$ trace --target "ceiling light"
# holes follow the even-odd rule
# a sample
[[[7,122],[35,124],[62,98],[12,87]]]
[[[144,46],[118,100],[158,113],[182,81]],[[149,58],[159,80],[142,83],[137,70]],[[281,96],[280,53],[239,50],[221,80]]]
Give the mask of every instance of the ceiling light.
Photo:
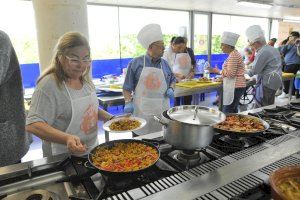
[[[284,19],[281,21],[285,22],[298,23],[300,23],[300,20],[294,20]]]
[[[236,3],[243,6],[252,7],[260,8],[264,8],[268,9],[272,7],[272,5],[268,4],[259,3],[246,1],[239,1]]]
[[[283,19],[285,20],[296,21],[300,21],[300,17],[290,16],[284,16]]]

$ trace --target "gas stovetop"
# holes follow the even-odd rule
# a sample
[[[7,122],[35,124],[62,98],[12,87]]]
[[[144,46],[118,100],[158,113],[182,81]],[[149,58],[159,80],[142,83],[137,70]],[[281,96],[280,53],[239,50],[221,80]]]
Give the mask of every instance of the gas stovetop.
[[[88,159],[84,157],[67,157],[63,156],[55,161],[48,163],[26,165],[25,169],[21,172],[1,175],[1,167],[0,170],[0,199],[10,200],[19,199],[37,200],[42,199],[52,200],[59,199],[105,199],[113,196],[119,199],[138,199],[158,192],[196,178],[206,173],[210,172],[263,150],[267,149],[269,146],[276,145],[293,138],[290,133],[299,129],[300,125],[292,118],[297,118],[299,111],[287,106],[285,107],[278,107],[273,110],[267,110],[252,114],[270,123],[270,129],[258,136],[253,137],[233,138],[220,134],[216,134],[211,144],[206,149],[199,149],[192,151],[179,150],[166,143],[161,137],[145,140],[158,146],[161,154],[159,161],[150,169],[134,175],[113,177],[102,175],[96,170],[88,167]],[[235,199],[270,199],[270,189],[268,185],[259,181],[256,187],[234,196]],[[300,137],[298,133],[294,137]],[[274,115],[281,112],[281,115]]]

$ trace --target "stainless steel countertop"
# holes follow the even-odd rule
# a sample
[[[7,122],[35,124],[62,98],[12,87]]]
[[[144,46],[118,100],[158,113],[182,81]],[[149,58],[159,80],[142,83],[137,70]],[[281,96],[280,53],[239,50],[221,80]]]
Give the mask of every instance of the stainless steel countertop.
[[[294,154],[300,151],[300,138],[298,137],[262,151],[252,155],[240,160],[233,162],[230,164],[211,172],[198,177],[196,177],[188,181],[154,194],[142,199],[148,200],[153,199],[159,200],[172,199],[193,199],[205,194],[213,191],[231,182],[248,175],[260,169],[281,159],[285,158]]]

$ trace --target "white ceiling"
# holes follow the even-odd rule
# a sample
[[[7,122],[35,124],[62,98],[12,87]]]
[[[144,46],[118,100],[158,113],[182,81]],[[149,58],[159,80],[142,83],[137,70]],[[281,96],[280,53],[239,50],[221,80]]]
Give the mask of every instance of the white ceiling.
[[[130,6],[139,7],[162,8],[167,9],[190,10],[200,11],[204,11],[218,13],[222,13],[240,15],[255,16],[277,18],[287,18],[286,16],[300,17],[300,0],[247,0],[254,2],[262,2],[267,3],[273,5],[270,9],[262,8],[256,8],[238,5],[237,2],[239,0],[86,0],[90,3],[112,5]]]

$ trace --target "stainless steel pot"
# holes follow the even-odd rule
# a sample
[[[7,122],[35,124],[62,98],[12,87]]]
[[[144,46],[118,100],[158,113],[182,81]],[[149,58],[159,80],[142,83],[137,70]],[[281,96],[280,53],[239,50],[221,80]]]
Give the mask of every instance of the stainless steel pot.
[[[159,122],[164,125],[164,138],[166,142],[174,146],[179,149],[192,150],[204,148],[210,144],[213,138],[214,134],[214,130],[212,126],[225,120],[226,116],[221,112],[217,110],[211,108],[192,105],[186,105],[184,106],[179,106],[171,108],[167,111],[163,112],[161,118],[157,117],[153,117]]]

